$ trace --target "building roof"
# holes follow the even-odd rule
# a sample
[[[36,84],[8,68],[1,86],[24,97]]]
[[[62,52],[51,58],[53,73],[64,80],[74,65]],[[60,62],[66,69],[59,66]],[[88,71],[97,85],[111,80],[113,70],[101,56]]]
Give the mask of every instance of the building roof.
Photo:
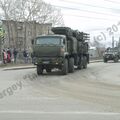
[[[48,25],[52,26],[52,23],[41,23],[34,21],[20,21],[8,20],[2,20],[2,22],[6,22],[10,21],[11,22],[24,23],[24,22],[33,24],[34,23],[41,25]]]

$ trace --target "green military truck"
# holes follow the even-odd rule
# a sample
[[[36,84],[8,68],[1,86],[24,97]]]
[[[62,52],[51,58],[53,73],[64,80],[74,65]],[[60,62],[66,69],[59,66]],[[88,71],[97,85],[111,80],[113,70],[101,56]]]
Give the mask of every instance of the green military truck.
[[[106,63],[111,60],[115,61],[113,62],[118,62],[120,58],[120,48],[118,47],[114,47],[116,48],[108,48],[106,49],[104,54],[103,57],[104,62]]]
[[[56,68],[60,69],[63,75],[65,75],[69,73],[73,73],[74,71],[74,66],[77,66],[78,69],[82,69],[82,68],[86,69],[89,62],[88,46],[89,34],[88,34],[70,29],[72,28],[64,27],[55,27],[51,29],[54,34],[51,35],[39,36],[32,40],[33,51],[34,59],[35,59],[34,64],[37,65],[37,73],[38,75],[42,74],[44,69],[48,72],[48,73],[52,71],[52,69]]]

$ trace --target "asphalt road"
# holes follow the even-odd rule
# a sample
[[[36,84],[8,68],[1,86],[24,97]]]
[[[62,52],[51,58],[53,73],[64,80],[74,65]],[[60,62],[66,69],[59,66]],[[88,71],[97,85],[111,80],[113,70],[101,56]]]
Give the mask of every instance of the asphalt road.
[[[59,71],[55,71],[50,74],[43,73],[45,74],[41,76],[37,76],[35,69],[14,70],[4,71],[1,67],[0,72],[0,119],[3,120],[58,120],[62,120],[60,119],[67,120],[65,119],[74,120],[120,120],[120,67],[120,63],[111,63],[104,64],[106,63],[93,63],[88,66],[88,69],[84,70],[76,71],[72,74],[68,74],[67,76],[62,76]]]

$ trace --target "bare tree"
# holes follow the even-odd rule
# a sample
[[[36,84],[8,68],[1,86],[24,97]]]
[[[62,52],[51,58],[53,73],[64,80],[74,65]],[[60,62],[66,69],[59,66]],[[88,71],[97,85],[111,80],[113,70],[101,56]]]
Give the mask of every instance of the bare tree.
[[[2,10],[3,14],[2,15],[1,14],[2,18],[7,19],[5,20],[10,20],[10,13],[12,6],[11,2],[12,4],[12,0],[0,0],[0,7]],[[10,34],[9,21],[7,23],[8,39],[10,45]]]
[[[16,0],[0,0],[0,7],[2,10],[4,14],[3,15],[4,18],[8,20],[23,21],[35,21],[41,23],[52,23],[54,27],[55,26],[62,26],[64,25],[63,18],[62,13],[61,15],[61,10],[56,8],[49,4],[48,4],[41,0],[18,0],[20,1]]]

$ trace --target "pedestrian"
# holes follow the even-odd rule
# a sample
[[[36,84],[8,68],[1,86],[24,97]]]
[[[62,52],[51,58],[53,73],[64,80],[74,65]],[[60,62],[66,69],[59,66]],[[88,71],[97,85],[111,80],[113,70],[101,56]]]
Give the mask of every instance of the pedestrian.
[[[14,59],[14,63],[16,63],[17,56],[18,52],[16,49],[17,48],[14,48],[13,53]]]
[[[7,62],[7,54],[5,50],[3,49],[2,53],[3,57],[3,63],[6,64]]]
[[[12,52],[11,57],[11,62],[14,63],[14,54]]]
[[[10,63],[11,61],[11,52],[9,48],[7,50],[7,62]]]
[[[31,53],[32,63],[34,64],[35,61],[33,52]]]
[[[26,63],[28,63],[29,54],[28,54],[27,50],[25,50],[23,51],[24,61]]]

